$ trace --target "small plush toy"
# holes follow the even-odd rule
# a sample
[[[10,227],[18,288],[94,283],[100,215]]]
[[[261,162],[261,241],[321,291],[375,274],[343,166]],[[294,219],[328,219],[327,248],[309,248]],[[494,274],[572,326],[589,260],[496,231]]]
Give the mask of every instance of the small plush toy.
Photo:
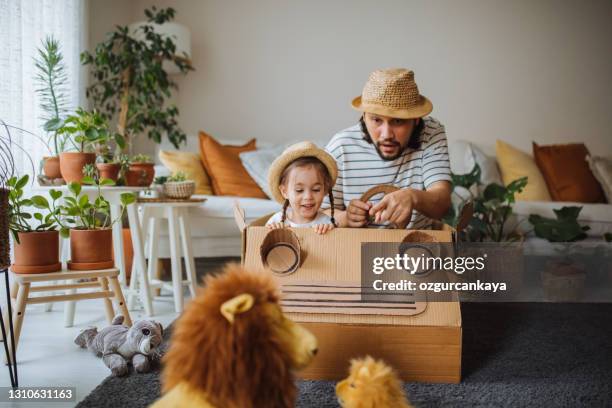
[[[99,331],[94,327],[83,330],[75,339],[75,343],[82,348],[87,348],[103,360],[106,366],[110,368],[113,375],[122,376],[128,374],[128,361],[132,364],[136,372],[142,373],[150,371],[150,360],[158,357],[158,349],[162,342],[163,330],[161,324],[147,320],[136,321],[131,327],[123,325],[124,317],[118,314],[109,326]]]
[[[236,264],[228,264],[220,276],[207,276],[205,286],[189,304],[174,326],[169,348],[163,359],[162,397],[149,408],[294,408],[297,392],[294,376],[294,370],[304,367],[313,359],[317,351],[317,342],[314,335],[284,315],[279,304],[279,290],[270,273],[262,271],[247,271]]]
[[[375,360],[368,355],[366,358],[352,360],[349,375],[347,378],[337,384],[336,389],[336,393],[340,405],[344,408],[412,408],[406,397],[402,388],[402,384],[394,370],[381,360]]]

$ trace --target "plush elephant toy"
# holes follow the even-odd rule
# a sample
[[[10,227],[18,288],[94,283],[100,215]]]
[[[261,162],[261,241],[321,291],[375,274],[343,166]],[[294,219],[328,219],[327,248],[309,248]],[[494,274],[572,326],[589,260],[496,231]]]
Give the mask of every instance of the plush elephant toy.
[[[75,339],[75,343],[82,348],[87,348],[103,360],[114,376],[122,376],[128,374],[128,365],[130,361],[136,372],[143,373],[148,372],[151,367],[151,360],[161,357],[159,350],[163,337],[163,329],[160,323],[147,320],[136,321],[131,327],[123,325],[124,317],[118,314],[109,326],[99,331],[94,327],[83,330]]]

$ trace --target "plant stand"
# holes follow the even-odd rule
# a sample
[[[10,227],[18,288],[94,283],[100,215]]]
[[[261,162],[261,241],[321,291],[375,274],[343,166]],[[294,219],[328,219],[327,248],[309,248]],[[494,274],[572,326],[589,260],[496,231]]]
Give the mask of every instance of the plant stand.
[[[121,314],[125,317],[124,323],[130,327],[132,323],[118,279],[120,271],[116,268],[102,270],[84,271],[72,271],[64,270],[60,272],[41,274],[13,274],[15,285],[10,296],[15,302],[12,319],[14,323],[14,339],[9,339],[9,344],[16,350],[18,345],[27,305],[65,301],[71,302],[89,299],[103,299],[107,321],[110,325],[115,313],[111,300],[114,299]],[[37,292],[55,292],[65,290],[67,293],[44,296],[31,296]],[[92,288],[99,290],[94,291],[78,293],[77,289]],[[63,283],[58,281],[74,280],[74,283]],[[9,358],[8,361],[16,365],[15,359]],[[35,283],[42,283],[42,286],[34,286]]]
[[[7,315],[5,320],[1,306],[0,309],[0,324],[5,353],[5,358],[8,363],[9,377],[10,377],[11,385],[14,388],[18,387],[18,377],[16,359],[15,332],[13,322],[13,318],[12,301],[9,286],[8,269],[4,267],[1,271],[5,276],[5,289],[6,291]],[[7,337],[7,328],[4,322],[8,323],[8,327],[9,337]]]
[[[133,240],[134,250],[134,265],[128,298],[128,305],[132,306],[136,293],[140,292],[145,305],[151,302],[151,289],[168,285],[152,276],[157,265],[158,256],[159,220],[168,219],[170,251],[171,255],[172,289],[174,296],[175,312],[180,313],[183,309],[183,286],[188,285],[192,297],[194,296],[197,286],[193,253],[191,242],[191,236],[189,216],[189,208],[202,205],[203,199],[193,199],[183,201],[171,200],[161,200],[138,202],[137,205],[142,207],[142,229],[146,234],[146,240],[142,236],[142,232],[133,227],[137,223],[131,221],[137,218],[135,205],[128,207],[133,238],[136,234],[137,239]],[[185,261],[185,268],[186,280],[182,280],[181,253],[182,245],[182,256]],[[145,257],[145,241],[147,242],[148,252],[148,269]],[[138,283],[142,285],[139,291],[137,287]]]

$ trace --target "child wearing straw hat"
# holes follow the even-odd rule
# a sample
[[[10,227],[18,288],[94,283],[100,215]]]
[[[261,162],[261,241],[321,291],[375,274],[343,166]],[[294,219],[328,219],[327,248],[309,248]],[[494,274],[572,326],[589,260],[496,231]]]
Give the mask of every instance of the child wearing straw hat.
[[[328,215],[319,210],[325,197],[329,198],[333,203],[333,197],[331,190],[337,179],[337,167],[334,158],[311,142],[300,142],[289,147],[271,165],[268,175],[269,186],[274,199],[283,205],[283,209],[271,217],[266,224],[267,228],[298,227],[312,227],[318,234],[324,234],[335,227],[334,210]]]
[[[338,224],[343,227],[383,226],[391,224],[404,225],[411,229],[430,229],[434,219],[441,219],[450,208],[451,185],[450,163],[444,126],[437,120],[428,116],[434,107],[429,99],[420,94],[412,71],[401,68],[377,70],[371,73],[360,96],[353,99],[351,106],[362,114],[359,123],[336,134],[325,148],[336,160],[341,170],[333,192]],[[383,197],[364,202],[359,199],[370,188],[382,184],[396,186],[398,190]]]

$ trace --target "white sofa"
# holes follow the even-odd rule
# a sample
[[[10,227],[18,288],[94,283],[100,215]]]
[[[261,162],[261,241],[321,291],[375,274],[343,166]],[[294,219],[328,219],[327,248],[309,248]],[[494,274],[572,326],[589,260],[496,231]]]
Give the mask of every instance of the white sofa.
[[[192,240],[195,257],[240,256],[241,246],[240,232],[234,221],[233,208],[235,200],[243,208],[248,222],[281,209],[280,205],[272,200],[221,196],[197,196],[208,199],[198,208],[192,208],[190,215],[191,217]],[[578,222],[591,227],[587,234],[592,241],[601,240],[603,232],[612,232],[612,204],[588,204],[580,203],[520,201],[514,205],[515,218],[510,223],[518,223],[520,231],[527,234],[526,247],[542,247],[543,241],[530,234],[531,226],[527,221],[528,215],[533,214],[554,218],[553,209],[574,205],[583,207]],[[475,146],[467,142],[450,140],[449,149],[452,171],[458,174],[469,172],[476,161],[483,170],[483,182],[488,183],[494,181],[501,182],[495,159],[486,155]],[[167,226],[163,225],[161,230],[160,249],[160,257],[169,257],[168,235]],[[156,171],[159,176],[169,173],[167,169],[157,165]],[[319,141],[319,145],[325,144]]]

